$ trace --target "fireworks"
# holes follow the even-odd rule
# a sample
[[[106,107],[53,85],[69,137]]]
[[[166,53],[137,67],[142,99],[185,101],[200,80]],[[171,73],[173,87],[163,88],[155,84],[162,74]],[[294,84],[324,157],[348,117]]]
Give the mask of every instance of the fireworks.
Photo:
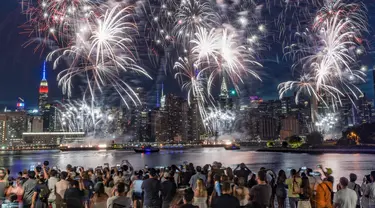
[[[220,135],[222,135],[231,131],[236,117],[234,112],[227,110],[223,110],[214,108],[210,108],[208,113],[204,120],[203,119],[204,124],[211,133],[217,133]]]
[[[112,88],[128,107],[137,106],[140,102],[137,94],[126,80],[137,79],[136,74],[152,79],[148,72],[139,65],[138,46],[146,45],[141,50],[154,59],[155,68],[162,69],[167,75],[170,71],[180,83],[182,90],[186,91],[189,105],[198,105],[202,120],[211,129],[218,129],[219,124],[212,124],[212,120],[232,118],[233,114],[216,110],[213,92],[214,83],[225,78],[240,94],[239,85],[245,82],[248,75],[261,81],[257,70],[262,67],[261,50],[268,50],[272,46],[271,34],[278,33],[285,55],[294,61],[292,68],[301,75],[298,80],[282,82],[278,87],[280,99],[289,91],[296,91],[295,100],[296,104],[302,95],[308,96],[327,105],[339,103],[344,95],[352,100],[363,94],[356,84],[365,81],[365,70],[359,70],[358,57],[366,53],[362,41],[363,33],[367,32],[367,16],[365,6],[360,3],[341,0],[293,0],[267,1],[259,3],[255,1],[236,1],[232,2],[199,0],[183,0],[139,1],[132,5],[128,2],[107,0],[23,0],[23,10],[29,19],[25,25],[25,32],[32,38],[25,45],[37,44],[35,50],[53,50],[48,54],[47,59],[54,62],[54,69],[66,68],[59,72],[58,81],[64,93],[71,97],[76,79],[84,80],[90,99],[95,102],[97,96],[101,96],[106,88]],[[96,119],[93,113],[86,112],[92,120],[78,125],[95,126]],[[271,20],[263,17],[265,8],[269,11]],[[74,121],[69,121],[73,126],[69,129],[76,129]],[[275,11],[282,11],[278,16],[271,13]],[[70,103],[75,106],[84,104]],[[83,127],[91,130],[95,127]],[[79,112],[68,112],[72,115]]]
[[[136,32],[136,26],[128,20],[131,19],[131,7],[122,8],[116,7],[106,10],[105,14],[101,16],[93,22],[88,22],[87,25],[82,25],[73,42],[72,46],[56,50],[50,53],[47,58],[51,61],[57,53],[58,54],[53,65],[56,67],[62,59],[68,60],[70,64],[69,68],[62,71],[58,74],[59,83],[65,93],[71,95],[72,79],[81,74],[86,78],[91,96],[95,97],[95,90],[101,91],[104,86],[111,85],[117,92],[128,107],[128,102],[126,98],[130,98],[131,102],[137,105],[139,100],[136,94],[129,85],[123,79],[121,75],[127,72],[132,71],[145,76],[151,78],[146,71],[137,65],[135,59],[132,35]]]
[[[261,79],[256,72],[250,68],[250,65],[262,66],[256,61],[252,53],[254,51],[250,48],[248,48],[244,45],[239,44],[239,36],[233,31],[226,28],[220,29],[213,29],[209,31],[203,28],[199,28],[197,33],[195,35],[197,38],[191,41],[194,47],[192,48],[193,53],[196,57],[197,65],[202,66],[206,65],[210,72],[208,80],[208,91],[209,93],[214,79],[218,74],[229,78],[236,87],[238,82],[243,82],[242,76],[250,74],[259,79]]]
[[[203,2],[195,0],[183,0],[177,12],[175,25],[174,29],[174,33],[176,34],[178,40],[187,45],[194,35],[198,27],[211,28],[216,27],[219,23],[219,15],[211,8],[214,7],[207,2]]]
[[[298,81],[290,81],[279,84],[279,91],[280,97],[283,97],[286,91],[295,90],[297,93],[295,100],[297,104],[300,94],[304,94],[327,105],[328,99],[334,110],[336,107],[337,103],[341,104],[341,98],[347,96],[353,103],[353,98],[357,99],[358,95],[362,95],[361,90],[355,85],[364,81],[365,73],[357,69],[357,56],[361,54],[357,52],[360,43],[357,38],[361,36],[361,31],[367,31],[365,21],[365,15],[359,4],[344,4],[341,0],[328,3],[319,11],[314,21],[314,25],[312,30],[307,29],[302,33],[297,33],[297,36],[301,38],[301,41],[286,48],[288,55],[292,55],[293,59],[297,61],[293,68],[300,68],[303,74]]]

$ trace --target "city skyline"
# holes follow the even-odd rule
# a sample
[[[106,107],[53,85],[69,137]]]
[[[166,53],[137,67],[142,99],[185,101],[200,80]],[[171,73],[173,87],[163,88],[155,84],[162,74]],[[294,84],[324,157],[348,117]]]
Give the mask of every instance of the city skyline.
[[[1,23],[2,27],[0,29],[9,32],[5,37],[1,39],[0,45],[4,45],[7,48],[13,48],[9,51],[3,50],[0,55],[0,68],[5,69],[10,69],[7,76],[0,81],[0,87],[13,89],[6,91],[0,95],[0,106],[10,106],[15,105],[17,98],[21,97],[25,99],[26,107],[37,106],[37,88],[41,73],[40,70],[46,52],[42,53],[33,53],[33,49],[29,47],[21,47],[27,41],[27,37],[19,34],[22,30],[18,27],[24,22],[25,18],[20,12],[20,5],[14,1],[6,0],[0,11],[0,17],[4,17]],[[266,59],[264,58],[260,60],[264,66],[260,71],[263,82],[255,83],[249,96],[254,95],[260,96],[266,100],[271,99],[275,99],[278,97],[277,86],[280,82],[285,81],[291,78],[290,68],[291,64],[283,60],[280,50],[276,50],[276,53],[266,52],[266,56],[272,57]],[[49,76],[48,79],[50,94],[50,98],[62,98],[61,89],[57,87],[56,78],[57,71],[52,70],[51,63],[47,63]],[[186,96],[186,94],[178,89],[178,84],[172,75],[168,75],[164,83],[166,93],[171,93],[178,94],[182,96]],[[371,71],[372,67],[372,63],[371,52],[365,57],[363,62]],[[373,93],[373,87],[368,87],[372,82],[367,82],[365,88],[371,93],[366,93],[371,98]],[[369,12],[369,23],[372,23],[373,14]],[[220,86],[216,84],[217,91],[219,91]],[[371,81],[372,76],[366,77]],[[372,37],[370,33],[369,40],[370,42]]]

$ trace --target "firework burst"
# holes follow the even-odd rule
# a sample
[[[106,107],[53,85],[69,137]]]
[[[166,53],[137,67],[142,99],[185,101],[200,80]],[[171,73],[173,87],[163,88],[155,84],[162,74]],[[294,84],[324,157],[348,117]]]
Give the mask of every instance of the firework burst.
[[[69,60],[70,66],[58,74],[59,83],[62,87],[64,92],[70,95],[72,87],[72,79],[79,75],[83,75],[88,82],[88,88],[93,98],[96,90],[101,91],[104,86],[110,85],[117,91],[124,102],[128,105],[126,97],[130,98],[131,102],[137,105],[139,100],[132,88],[122,79],[121,74],[133,72],[151,78],[143,68],[139,67],[136,63],[136,58],[134,54],[135,50],[133,43],[132,35],[136,32],[136,28],[134,24],[130,22],[132,7],[127,7],[122,9],[116,6],[115,8],[109,9],[99,18],[94,22],[89,22],[90,24],[84,26],[80,32],[76,34],[76,38],[73,45],[69,47],[56,50],[50,53],[47,58],[51,61],[56,55],[57,57],[54,62],[54,67],[58,66],[60,60]]]
[[[179,8],[176,15],[176,20],[174,30],[174,34],[176,34],[177,39],[185,45],[189,43],[192,38],[197,30],[198,27],[211,28],[215,27],[215,26],[219,25],[219,15],[212,9],[213,7],[209,2],[205,2],[194,0],[182,0]]]
[[[255,60],[252,48],[240,44],[241,42],[238,35],[234,32],[226,28],[207,31],[205,28],[198,28],[198,31],[195,35],[196,39],[192,40],[193,47],[192,50],[196,60],[198,60],[196,64],[202,66],[206,65],[210,72],[207,83],[209,93],[214,80],[217,75],[228,77],[236,87],[239,82],[243,82],[243,76],[249,74],[259,79],[261,78],[258,75],[250,66],[261,66],[261,64]]]

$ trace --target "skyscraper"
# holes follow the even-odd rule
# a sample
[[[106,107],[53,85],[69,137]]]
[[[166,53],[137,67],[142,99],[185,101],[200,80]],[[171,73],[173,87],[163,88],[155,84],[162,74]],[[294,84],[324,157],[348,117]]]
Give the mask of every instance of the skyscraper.
[[[47,103],[48,99],[48,83],[46,79],[46,62],[43,63],[43,68],[42,79],[40,83],[39,92],[39,98],[38,103],[39,111],[42,115],[44,113],[45,107]]]

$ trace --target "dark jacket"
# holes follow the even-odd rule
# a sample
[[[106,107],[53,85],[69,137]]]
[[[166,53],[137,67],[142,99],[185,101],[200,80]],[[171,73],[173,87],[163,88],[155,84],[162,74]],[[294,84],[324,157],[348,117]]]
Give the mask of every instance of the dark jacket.
[[[212,203],[212,208],[239,208],[240,206],[239,200],[235,197],[227,194],[223,194],[222,196],[218,197],[215,198]]]

